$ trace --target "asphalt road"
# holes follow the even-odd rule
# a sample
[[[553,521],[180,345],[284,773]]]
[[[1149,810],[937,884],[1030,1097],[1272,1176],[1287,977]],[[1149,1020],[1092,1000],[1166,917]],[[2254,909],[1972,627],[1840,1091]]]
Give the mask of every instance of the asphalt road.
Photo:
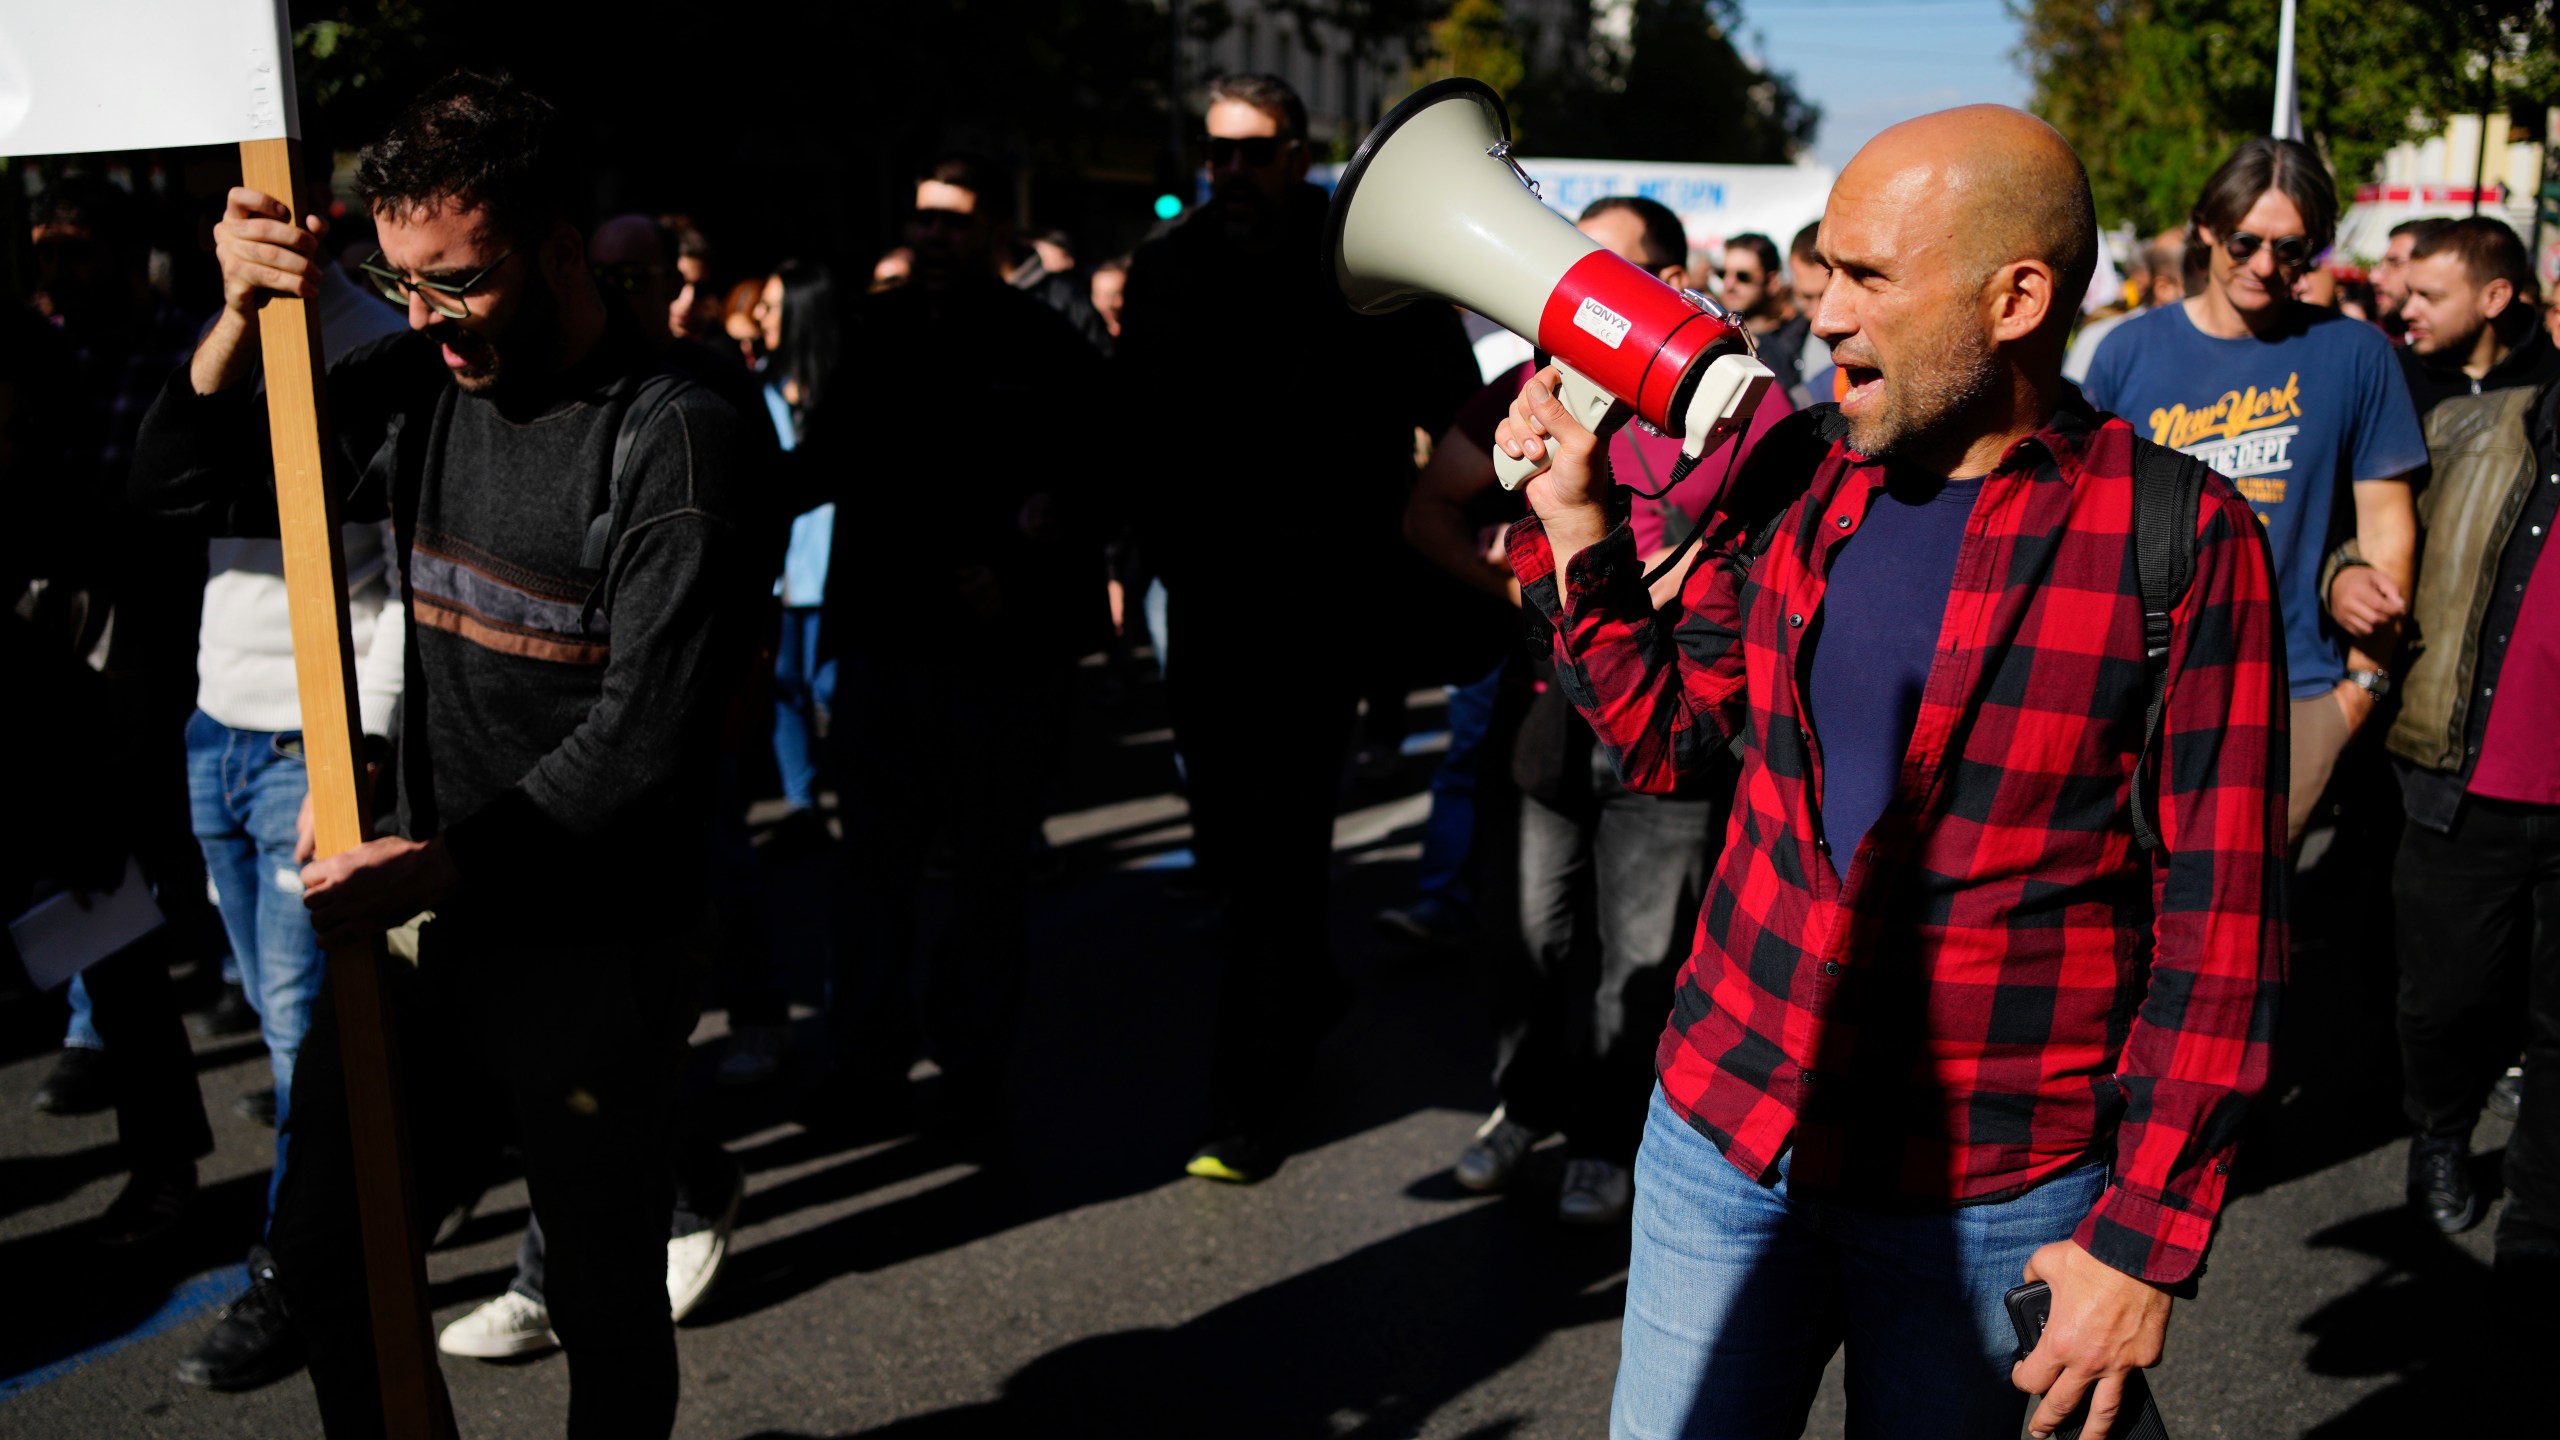
[[[1056,873],[1037,894],[1030,1002],[1010,1142],[992,1163],[916,1135],[843,1145],[794,1124],[793,1088],[715,1098],[719,1127],[751,1177],[729,1270],[681,1334],[685,1437],[1419,1436],[1501,1440],[1605,1434],[1626,1262],[1626,1231],[1570,1232],[1549,1218],[1560,1157],[1545,1150],[1516,1194],[1484,1199],[1457,1190],[1446,1169],[1489,1103],[1489,1045],[1478,963],[1379,941],[1367,917],[1409,887],[1438,710],[1418,702],[1402,775],[1346,794],[1333,929],[1360,1003],[1324,1053],[1311,1145],[1268,1184],[1243,1190],[1179,1177],[1199,1122],[1213,984],[1202,913],[1168,894],[1186,836],[1151,686],[1100,704],[1101,673],[1090,670],[1075,767],[1051,826]],[[2391,1099],[2387,957],[2377,951],[2373,878],[2333,863],[2307,881],[2282,1073],[2243,1168],[2201,1297],[2180,1305],[2155,1389],[2176,1436],[2349,1436],[2441,1433],[2445,1404],[2476,1386],[2490,1228],[2442,1239],[2399,1206],[2403,1142]],[[254,1039],[200,1045],[200,1074],[219,1140],[198,1209],[157,1253],[115,1268],[97,1261],[79,1233],[117,1186],[112,1119],[37,1116],[27,1102],[49,1066],[59,1004],[20,995],[0,1009],[0,1258],[11,1312],[0,1333],[0,1434],[17,1437],[317,1435],[316,1415],[299,1376],[245,1396],[195,1393],[170,1368],[239,1284],[270,1156],[268,1133],[229,1109],[266,1071]],[[445,1363],[458,1413],[469,1435],[557,1433],[568,1371],[558,1355],[513,1364]],[[521,1184],[506,1184],[429,1264],[439,1324],[504,1288],[526,1208]],[[802,1000],[816,1000],[815,924],[824,860],[777,866],[782,925]],[[1837,1362],[1808,1434],[1841,1432]],[[719,1056],[716,1016],[697,1034],[696,1066]],[[2505,1130],[2490,1120],[2478,1137],[2487,1177]]]

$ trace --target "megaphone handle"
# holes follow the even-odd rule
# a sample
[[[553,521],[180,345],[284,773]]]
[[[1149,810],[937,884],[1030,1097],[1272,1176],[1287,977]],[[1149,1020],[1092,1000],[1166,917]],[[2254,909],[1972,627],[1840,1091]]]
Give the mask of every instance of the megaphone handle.
[[[1563,362],[1556,362],[1561,379],[1557,397],[1570,413],[1586,427],[1596,431],[1618,398]],[[1494,455],[1497,478],[1505,490],[1516,490],[1529,479],[1548,467],[1548,458],[1513,457],[1497,449]]]

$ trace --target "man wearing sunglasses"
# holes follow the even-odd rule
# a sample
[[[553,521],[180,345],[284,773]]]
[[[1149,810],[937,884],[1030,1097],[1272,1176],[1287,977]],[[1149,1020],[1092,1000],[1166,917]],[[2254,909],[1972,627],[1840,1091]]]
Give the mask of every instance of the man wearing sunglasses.
[[[300,876],[321,947],[337,953],[416,923],[416,964],[382,964],[405,1076],[419,1215],[441,1215],[470,1193],[512,1131],[547,1243],[547,1318],[570,1356],[570,1436],[665,1436],[673,1426],[679,1381],[666,1281],[674,1102],[696,999],[696,931],[710,872],[713,733],[742,667],[752,592],[741,531],[752,452],[742,417],[698,385],[667,378],[627,316],[605,302],[567,202],[583,192],[559,114],[509,80],[459,72],[426,91],[358,161],[358,193],[379,226],[381,250],[364,272],[406,309],[408,331],[360,349],[329,368],[328,395],[346,521],[393,520],[409,623],[395,781],[396,832],[306,866]],[[251,385],[263,304],[274,294],[315,295],[324,224],[244,186],[215,230],[226,308],[151,406],[135,456],[134,497],[150,510],[221,533],[277,533],[265,410]],[[334,1437],[381,1431],[336,1007],[322,995],[292,1075],[292,1147],[267,1243],[289,1312],[304,1330],[323,1424]]]
[[[2332,180],[2316,153],[2299,141],[2259,139],[2244,144],[2210,177],[2192,214],[2191,243],[2210,252],[2205,280],[2184,300],[2123,323],[2100,346],[2084,387],[2092,404],[2124,416],[2153,441],[2189,452],[2235,482],[2268,532],[2284,629],[2292,698],[2288,842],[2298,846],[2341,753],[2393,683],[2387,665],[2412,577],[2416,526],[2409,476],[2428,461],[2423,436],[2390,344],[2375,327],[2295,300],[2291,287],[2332,241],[2338,209]],[[2355,644],[2326,620],[2318,580],[2332,541],[2348,534],[2387,586],[2388,622]]]

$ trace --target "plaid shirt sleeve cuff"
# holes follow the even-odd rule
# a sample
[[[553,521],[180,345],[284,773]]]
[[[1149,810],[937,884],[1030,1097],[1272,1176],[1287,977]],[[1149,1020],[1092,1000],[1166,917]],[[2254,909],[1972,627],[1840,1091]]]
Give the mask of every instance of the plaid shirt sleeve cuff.
[[[1514,523],[1504,552],[1522,588],[1524,598],[1560,630],[1589,604],[1630,582],[1641,592],[1643,569],[1629,524],[1622,520],[1607,536],[1575,555],[1559,580],[1541,520],[1533,514]]]
[[[2099,1261],[2153,1285],[2187,1294],[2202,1270],[2214,1220],[2137,1194],[2120,1183],[2110,1186],[2074,1233],[2073,1240]]]

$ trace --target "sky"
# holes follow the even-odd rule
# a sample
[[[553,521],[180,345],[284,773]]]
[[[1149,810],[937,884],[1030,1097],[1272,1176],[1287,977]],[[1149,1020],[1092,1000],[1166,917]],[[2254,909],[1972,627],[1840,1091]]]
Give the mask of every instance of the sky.
[[[1791,74],[1800,93],[1823,108],[1812,159],[1837,170],[1876,132],[1911,116],[1963,103],[1988,102],[2023,105],[2028,97],[2028,80],[2010,57],[2021,32],[2003,0],[1743,0],[1742,48],[1773,70]]]

